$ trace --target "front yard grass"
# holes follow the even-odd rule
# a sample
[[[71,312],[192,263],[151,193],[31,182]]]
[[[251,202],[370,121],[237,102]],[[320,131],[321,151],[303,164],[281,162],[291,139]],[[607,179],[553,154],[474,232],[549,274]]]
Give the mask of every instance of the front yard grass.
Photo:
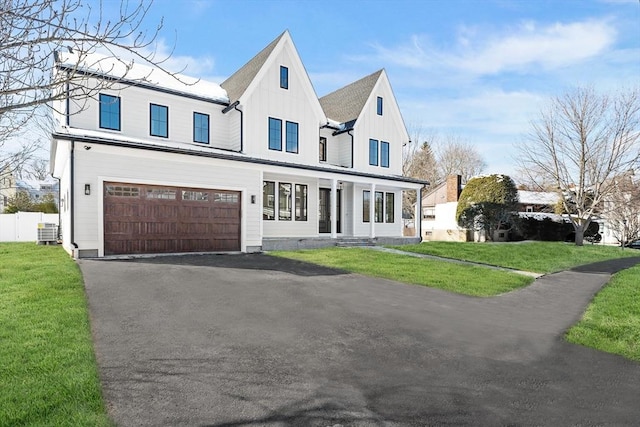
[[[102,398],[91,336],[81,273],[76,265],[60,247],[39,246],[34,243],[0,243],[0,426],[110,426]]]
[[[640,264],[632,268],[617,273],[612,279],[595,297],[587,309],[582,319],[567,332],[566,337],[569,342],[583,345],[604,351],[621,355],[632,360],[640,362]]]
[[[464,242],[425,242],[421,244],[397,246],[390,246],[394,249],[455,259],[477,262],[531,272],[544,273],[555,272],[590,263],[629,256],[640,256],[640,251],[628,250],[623,251],[617,247],[587,244],[580,247],[570,243],[554,242],[483,243]]]
[[[491,296],[507,292],[527,285],[533,282],[533,278],[514,273],[490,269],[485,267],[464,265],[418,258],[359,248],[344,248],[332,247],[322,249],[291,251],[275,251],[268,254],[346,270],[351,272],[413,284],[422,285],[474,296]]]

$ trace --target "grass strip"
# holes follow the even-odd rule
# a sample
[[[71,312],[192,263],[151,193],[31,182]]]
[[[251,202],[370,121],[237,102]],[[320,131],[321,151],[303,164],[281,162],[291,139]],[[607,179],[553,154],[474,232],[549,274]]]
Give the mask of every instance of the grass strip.
[[[640,265],[617,273],[612,279],[595,297],[587,309],[582,319],[567,332],[566,339],[570,342],[621,355],[629,359],[640,362],[640,299]]]
[[[0,426],[108,426],[113,425],[107,417],[102,397],[91,337],[82,277],[78,267],[60,247],[40,246],[33,243],[0,243],[0,345]]]
[[[577,246],[573,244],[560,242],[523,242],[501,243],[449,242],[425,242],[421,244],[397,246],[389,246],[393,248],[406,251],[468,261],[484,263],[497,266],[538,273],[549,273],[569,269],[576,266],[623,257],[640,255],[640,251],[628,250],[623,251],[619,248],[599,245],[591,245]]]
[[[344,248],[333,247],[320,249],[291,251],[275,251],[268,254],[341,269],[369,276],[383,278],[406,283],[421,285],[473,296],[492,296],[510,291],[531,284],[533,278],[513,273],[495,270],[479,266],[471,266],[412,257],[359,248]]]

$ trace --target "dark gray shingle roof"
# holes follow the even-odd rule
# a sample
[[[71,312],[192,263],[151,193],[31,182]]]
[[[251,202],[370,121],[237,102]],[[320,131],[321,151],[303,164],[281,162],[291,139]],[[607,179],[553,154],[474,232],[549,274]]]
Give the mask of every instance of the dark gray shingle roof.
[[[230,104],[239,99],[253,80],[266,61],[270,54],[286,32],[285,31],[243,66],[221,84],[221,88],[226,89]]]
[[[383,71],[384,70],[380,70],[374,73],[320,98],[320,103],[327,117],[338,122],[343,123],[356,120],[359,116],[374,87]]]

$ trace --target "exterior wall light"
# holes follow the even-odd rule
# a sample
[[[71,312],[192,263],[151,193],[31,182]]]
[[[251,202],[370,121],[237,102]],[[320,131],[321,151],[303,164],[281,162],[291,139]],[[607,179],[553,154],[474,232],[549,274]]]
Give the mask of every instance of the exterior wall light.
[[[84,189],[84,194],[86,195],[90,195],[91,193],[91,189],[90,184],[85,184]]]

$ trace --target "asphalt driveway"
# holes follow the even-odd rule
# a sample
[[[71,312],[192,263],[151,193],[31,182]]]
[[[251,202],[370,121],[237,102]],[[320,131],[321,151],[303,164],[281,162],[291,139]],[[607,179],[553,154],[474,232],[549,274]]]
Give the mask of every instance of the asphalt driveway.
[[[594,293],[609,279],[609,274],[634,262],[624,261],[545,276],[529,287],[498,297],[481,299],[347,273],[265,255],[196,255],[122,261],[82,260],[80,266],[84,274],[99,367],[110,414],[119,426],[158,425],[221,426],[266,425],[270,426],[529,425],[638,425],[640,418],[640,365],[615,356],[564,342],[562,333],[578,319]]]

